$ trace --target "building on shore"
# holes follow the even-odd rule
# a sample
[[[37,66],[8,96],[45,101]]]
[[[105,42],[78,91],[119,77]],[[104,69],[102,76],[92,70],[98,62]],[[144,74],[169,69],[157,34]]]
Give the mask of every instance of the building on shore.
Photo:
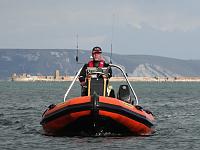
[[[47,76],[41,75],[33,76],[29,74],[25,73],[18,75],[15,73],[12,74],[11,79],[13,81],[26,81],[24,82],[29,81],[69,81],[73,80],[73,76],[62,76],[60,75],[60,71],[58,70],[57,69],[54,73],[54,75]]]

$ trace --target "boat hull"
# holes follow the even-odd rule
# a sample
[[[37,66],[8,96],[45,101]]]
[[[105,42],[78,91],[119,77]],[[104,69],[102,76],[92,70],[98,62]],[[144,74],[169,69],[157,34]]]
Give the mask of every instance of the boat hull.
[[[94,94],[93,96],[87,96],[74,98],[62,103],[56,105],[52,105],[44,112],[41,123],[45,132],[45,134],[49,135],[60,136],[64,135],[69,136],[81,135],[85,136],[112,135],[150,135],[154,130],[154,117],[152,113],[143,109],[142,107],[133,105],[117,99],[108,97],[99,96]]]

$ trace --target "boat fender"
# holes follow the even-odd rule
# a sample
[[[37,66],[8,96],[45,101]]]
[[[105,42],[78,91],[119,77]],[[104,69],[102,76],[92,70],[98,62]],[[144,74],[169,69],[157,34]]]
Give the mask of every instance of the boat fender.
[[[137,105],[134,107],[138,110],[142,111],[143,109],[141,106]]]
[[[53,109],[56,105],[54,104],[52,104],[48,106],[49,109]]]
[[[152,112],[148,110],[143,110],[148,114],[150,114],[154,116]]]
[[[43,117],[45,113],[46,113],[48,109],[47,109],[43,112],[42,117]]]
[[[57,105],[53,104],[50,104],[52,105],[49,105],[47,109],[43,112],[42,117],[43,117],[46,112],[51,109],[52,109]]]

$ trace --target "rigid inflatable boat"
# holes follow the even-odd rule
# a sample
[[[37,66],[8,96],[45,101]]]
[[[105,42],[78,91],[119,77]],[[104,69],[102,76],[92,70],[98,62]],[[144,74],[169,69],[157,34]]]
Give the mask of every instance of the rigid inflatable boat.
[[[154,117],[152,113],[144,109],[138,105],[138,100],[136,94],[127,78],[125,73],[120,66],[118,66],[110,63],[110,67],[114,67],[120,70],[123,74],[127,82],[127,84],[120,85],[116,98],[108,89],[108,80],[109,80],[106,76],[107,68],[88,68],[87,71],[87,96],[83,96],[77,97],[71,99],[67,99],[68,94],[74,83],[77,79],[81,70],[81,68],[71,84],[64,97],[64,102],[55,105],[55,104],[50,105],[47,109],[43,114],[41,124],[44,130],[47,135],[61,136],[63,135],[70,136],[83,135],[81,136],[116,135],[150,135],[154,130]],[[132,100],[131,93],[133,94],[134,100]]]

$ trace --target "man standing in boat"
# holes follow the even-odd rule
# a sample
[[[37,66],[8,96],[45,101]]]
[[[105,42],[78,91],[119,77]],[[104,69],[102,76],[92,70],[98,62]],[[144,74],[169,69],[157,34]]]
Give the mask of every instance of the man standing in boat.
[[[88,62],[88,63],[84,65],[80,73],[79,78],[80,83],[82,87],[82,96],[88,95],[87,94],[87,90],[86,77],[86,73],[87,67],[96,67],[98,68],[109,67],[109,64],[105,62],[105,61],[102,56],[102,49],[99,47],[94,47],[92,50],[92,60]],[[112,76],[112,72],[111,68],[109,68],[108,73],[108,78],[111,78]]]

